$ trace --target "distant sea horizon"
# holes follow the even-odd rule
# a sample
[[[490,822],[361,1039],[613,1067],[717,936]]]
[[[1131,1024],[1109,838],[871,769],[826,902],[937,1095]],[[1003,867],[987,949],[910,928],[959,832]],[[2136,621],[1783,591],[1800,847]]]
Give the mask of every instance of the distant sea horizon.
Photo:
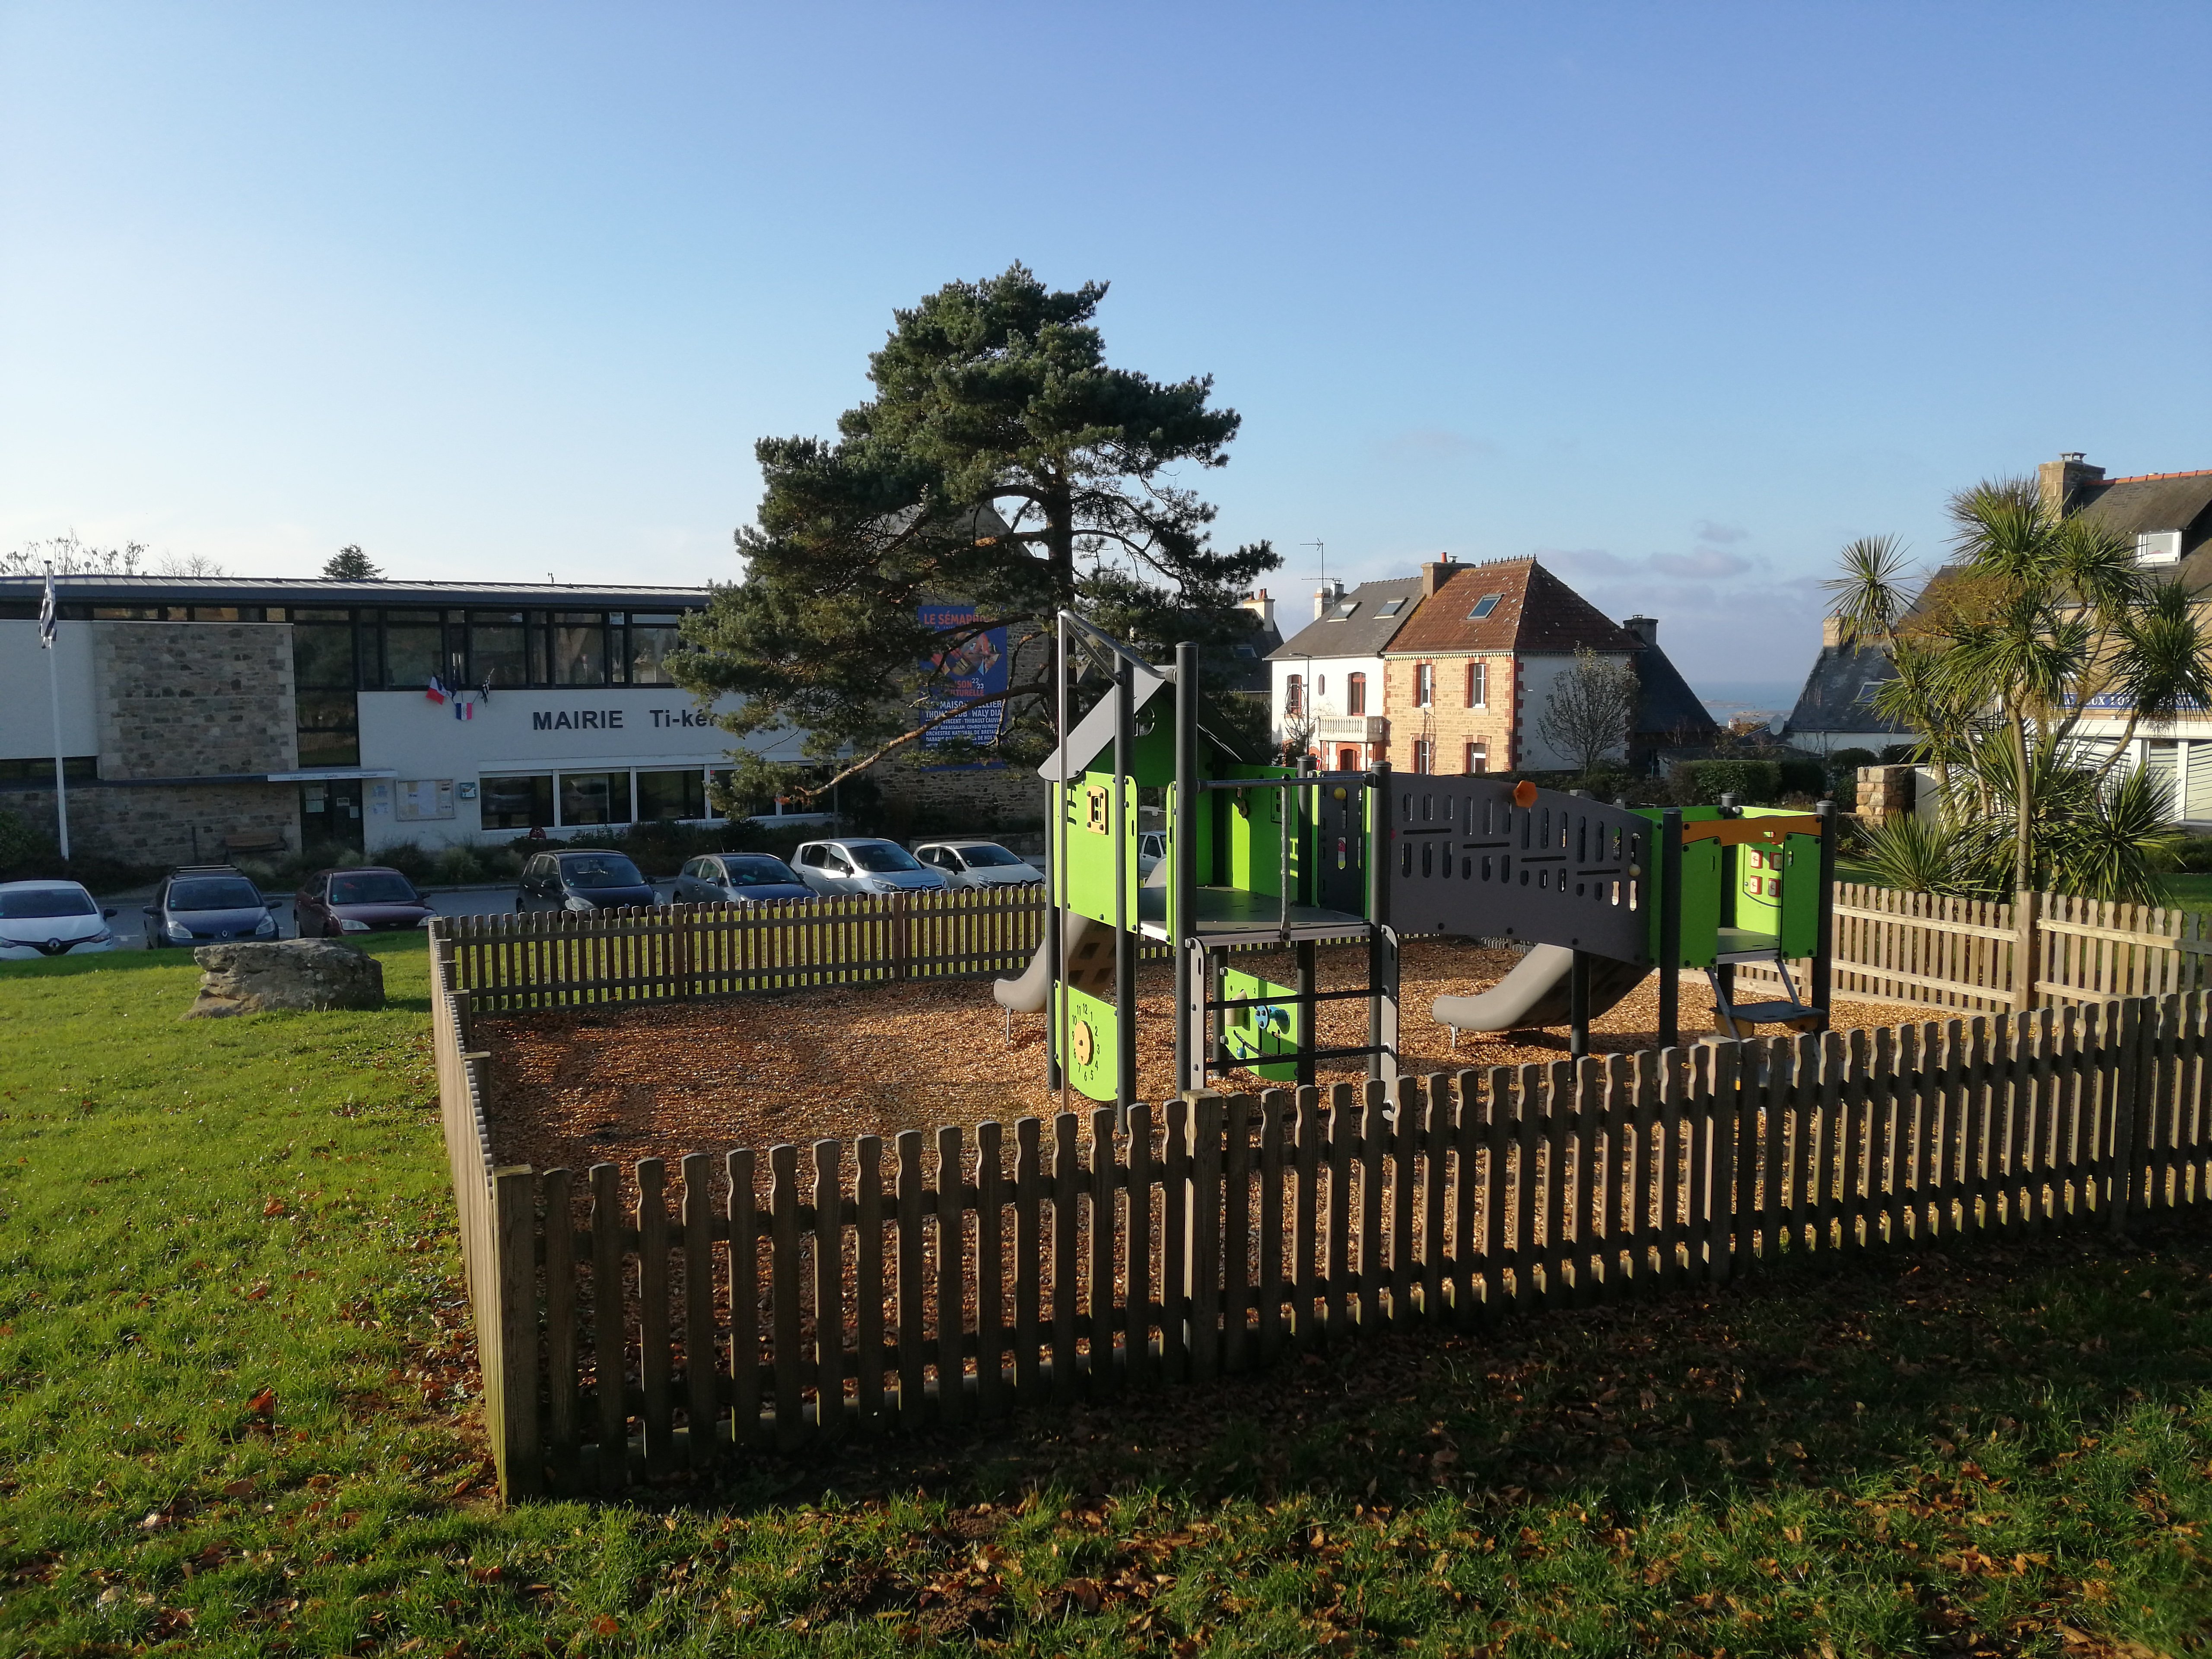
[[[1702,703],[1715,720],[1723,724],[1741,715],[1756,714],[1771,718],[1787,714],[1795,704],[1801,686],[1797,683],[1777,680],[1730,681],[1699,680],[1692,685]]]

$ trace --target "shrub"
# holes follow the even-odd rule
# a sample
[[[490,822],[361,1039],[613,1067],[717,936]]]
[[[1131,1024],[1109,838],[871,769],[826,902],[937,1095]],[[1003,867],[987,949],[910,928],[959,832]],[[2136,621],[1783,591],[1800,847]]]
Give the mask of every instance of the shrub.
[[[53,842],[20,813],[0,809],[0,878],[16,878],[42,872],[58,859],[58,850]]]
[[[1671,780],[1674,801],[1682,805],[1717,805],[1723,794],[1734,793],[1741,805],[1763,805],[1773,803],[1782,794],[1784,781],[1781,763],[1772,760],[1711,759],[1681,762],[1674,767]]]
[[[2185,873],[2212,873],[2212,836],[2183,836],[2174,842],[2172,848],[2172,867]]]
[[[486,873],[484,863],[475,848],[466,844],[455,844],[446,847],[439,853],[434,865],[437,881],[453,884],[465,884],[483,881]]]
[[[417,882],[427,879],[434,868],[432,856],[418,843],[410,840],[388,844],[376,850],[374,861],[399,872]],[[363,854],[354,854],[339,863],[357,864],[369,861]]]

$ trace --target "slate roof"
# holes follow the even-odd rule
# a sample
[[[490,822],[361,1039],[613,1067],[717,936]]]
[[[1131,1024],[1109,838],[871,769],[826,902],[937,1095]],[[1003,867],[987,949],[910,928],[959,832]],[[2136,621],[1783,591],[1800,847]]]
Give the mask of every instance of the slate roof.
[[[1632,730],[1638,738],[1648,738],[1680,737],[1692,743],[1701,735],[1718,731],[1718,724],[1660,647],[1655,643],[1641,647],[1632,663],[1644,690]]]
[[[1784,728],[1784,734],[1810,732],[1880,732],[1906,740],[1917,735],[1911,728],[1878,716],[1869,703],[1875,688],[1895,675],[1894,666],[1881,648],[1869,645],[1845,647],[1823,645]]]
[[[1343,593],[1340,604],[1356,602],[1357,607],[1348,619],[1335,620],[1335,608],[1325,617],[1312,622],[1267,654],[1272,659],[1379,656],[1416,612],[1423,584],[1419,577],[1365,581]],[[1380,614],[1389,600],[1403,600],[1395,614],[1386,617]]]
[[[2179,580],[2194,596],[2212,592],[2212,470],[2094,482],[2081,486],[2069,502],[2069,515],[2077,515],[2127,536],[2160,531],[2181,530],[2181,559],[2178,565],[2151,568],[2151,574]]]
[[[1524,557],[1460,566],[1435,594],[1425,601],[1389,647],[1390,655],[1508,650],[1535,654],[1568,654],[1582,648],[1631,654],[1643,649],[1641,638],[1610,619],[1534,559]],[[1498,603],[1481,618],[1471,615],[1485,597],[1498,594]]]

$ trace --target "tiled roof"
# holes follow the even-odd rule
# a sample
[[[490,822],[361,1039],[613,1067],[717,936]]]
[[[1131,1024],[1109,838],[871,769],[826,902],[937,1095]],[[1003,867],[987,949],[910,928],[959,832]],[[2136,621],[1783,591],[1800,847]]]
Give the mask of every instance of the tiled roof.
[[[1639,638],[1609,618],[1532,557],[1461,566],[1419,610],[1389,646],[1389,655],[1515,650],[1526,653],[1564,654],[1584,648],[1611,653],[1635,653],[1643,647]],[[1480,617],[1473,615],[1493,594],[1497,600]]]

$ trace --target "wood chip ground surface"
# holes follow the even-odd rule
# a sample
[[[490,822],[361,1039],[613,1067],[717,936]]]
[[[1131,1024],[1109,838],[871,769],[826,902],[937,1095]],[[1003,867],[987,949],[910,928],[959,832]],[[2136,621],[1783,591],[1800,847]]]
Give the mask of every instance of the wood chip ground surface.
[[[1060,1103],[1044,1086],[1044,1017],[1015,1015],[1010,1032],[987,980],[890,984],[766,994],[697,1004],[609,1005],[557,1012],[478,1017],[476,1039],[493,1054],[488,1119],[498,1161],[570,1169],[729,1149],[860,1136],[1050,1114]],[[1408,940],[1401,959],[1401,1049],[1407,1067],[1419,1073],[1554,1060],[1565,1054],[1565,1030],[1462,1038],[1455,1051],[1429,1012],[1437,995],[1471,994],[1497,983],[1519,960],[1516,953],[1455,941]],[[1172,965],[1164,961],[1139,964],[1139,1096],[1156,1102],[1173,1096]],[[1629,1051],[1653,1046],[1658,1018],[1656,975],[1592,1025],[1594,1051]],[[1832,1005],[1836,1029],[1869,1028],[1949,1016],[1949,1011],[1841,998]],[[1322,1004],[1318,1037],[1322,1046],[1364,1042],[1365,1003]],[[1712,1030],[1711,998],[1702,981],[1682,981],[1680,1030],[1686,1041]],[[1321,952],[1322,988],[1362,984],[1364,951],[1340,948]],[[1288,955],[1240,957],[1237,965],[1285,983],[1291,976]],[[1364,1074],[1358,1062],[1322,1071],[1322,1081]],[[1221,1086],[1277,1087],[1239,1073]],[[1069,1106],[1085,1112],[1092,1103],[1071,1093]]]

